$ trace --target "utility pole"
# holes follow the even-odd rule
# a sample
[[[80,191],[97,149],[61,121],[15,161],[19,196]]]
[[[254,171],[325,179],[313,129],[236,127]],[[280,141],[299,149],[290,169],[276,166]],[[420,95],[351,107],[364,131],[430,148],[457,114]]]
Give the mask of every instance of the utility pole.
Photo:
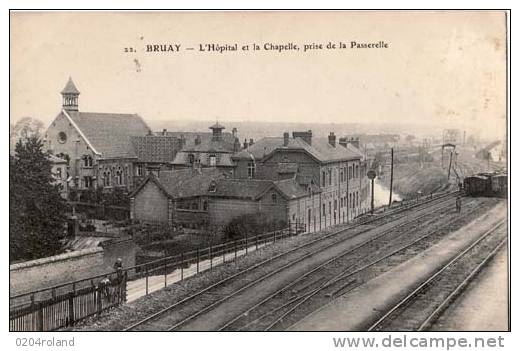
[[[392,147],[391,150],[391,159],[390,182],[389,203],[389,207],[391,206],[392,202],[392,197],[393,179],[393,171],[394,155],[394,151]]]
[[[376,172],[373,170],[371,170],[367,172],[367,176],[371,181],[371,214],[373,214],[374,210],[374,180],[376,176]]]
[[[450,154],[449,166],[448,171],[448,182],[450,178],[451,164],[452,166],[452,159],[453,151],[451,151]]]

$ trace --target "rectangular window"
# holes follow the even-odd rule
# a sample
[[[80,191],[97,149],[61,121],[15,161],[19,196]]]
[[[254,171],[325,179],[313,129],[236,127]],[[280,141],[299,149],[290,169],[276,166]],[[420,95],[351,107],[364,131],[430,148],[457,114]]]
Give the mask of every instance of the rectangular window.
[[[84,176],[83,181],[84,187],[87,188],[91,188],[93,184],[93,180],[91,176]]]
[[[62,179],[62,170],[59,166],[56,170],[56,178],[58,179]]]
[[[138,164],[136,168],[136,175],[139,176],[143,176],[144,172],[144,168],[143,164]]]
[[[216,155],[213,154],[209,156],[209,163],[211,167],[215,167],[217,162],[217,160]]]

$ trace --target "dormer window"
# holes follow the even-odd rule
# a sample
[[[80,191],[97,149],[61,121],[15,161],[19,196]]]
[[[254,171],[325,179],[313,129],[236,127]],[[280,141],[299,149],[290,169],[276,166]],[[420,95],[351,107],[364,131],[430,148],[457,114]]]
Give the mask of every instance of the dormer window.
[[[275,193],[274,192],[271,196],[272,201],[273,203],[277,203],[277,194]]]

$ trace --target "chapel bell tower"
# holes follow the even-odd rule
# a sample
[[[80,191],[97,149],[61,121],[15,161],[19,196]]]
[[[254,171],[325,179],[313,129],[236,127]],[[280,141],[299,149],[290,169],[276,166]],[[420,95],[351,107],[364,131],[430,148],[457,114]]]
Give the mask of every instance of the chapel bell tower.
[[[68,81],[61,93],[63,99],[62,106],[64,110],[69,111],[78,111],[78,101],[80,93],[73,82],[70,76]]]

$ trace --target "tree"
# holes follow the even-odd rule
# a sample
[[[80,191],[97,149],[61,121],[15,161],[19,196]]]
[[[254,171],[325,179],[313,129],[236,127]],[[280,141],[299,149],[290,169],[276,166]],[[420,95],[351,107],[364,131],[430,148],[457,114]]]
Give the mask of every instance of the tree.
[[[10,208],[9,212],[10,222],[10,262],[18,260],[29,260],[57,254],[62,252],[62,243],[65,236],[65,229],[67,205],[60,195],[60,186],[53,183],[54,179],[51,173],[51,164],[43,150],[43,145],[37,136],[29,136],[25,142],[18,141],[15,148],[15,156],[10,158]]]

